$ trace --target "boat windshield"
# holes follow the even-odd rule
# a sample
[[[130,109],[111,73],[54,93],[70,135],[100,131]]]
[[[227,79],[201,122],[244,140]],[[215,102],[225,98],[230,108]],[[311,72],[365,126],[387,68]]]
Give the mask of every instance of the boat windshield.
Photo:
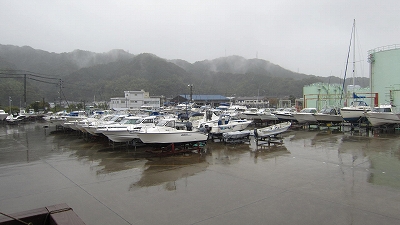
[[[146,124],[155,123],[155,118],[153,117],[149,118],[145,118],[137,120],[136,124]]]
[[[128,118],[130,119],[126,118],[124,123],[122,124],[136,124],[137,122],[138,120],[139,122],[139,118]]]
[[[366,102],[362,101],[355,101],[351,103],[351,105],[356,106],[368,106],[368,104]]]
[[[320,110],[319,113],[324,114],[336,115],[337,113],[335,109],[331,108],[327,108]]]
[[[300,113],[315,113],[318,111],[314,108],[305,108],[301,110]]]
[[[123,120],[125,118],[123,117],[119,117],[113,122],[117,122],[117,123]]]
[[[155,125],[158,126],[162,126],[171,127],[175,127],[175,121],[173,120],[161,120]]]

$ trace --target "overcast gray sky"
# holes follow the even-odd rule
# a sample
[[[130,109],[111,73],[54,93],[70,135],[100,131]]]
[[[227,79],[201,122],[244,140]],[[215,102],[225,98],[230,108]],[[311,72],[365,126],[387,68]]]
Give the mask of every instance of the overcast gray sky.
[[[116,49],[123,49],[133,54],[152,53],[165,59],[181,59],[192,62],[232,55],[238,55],[248,59],[257,58],[267,60],[292,71],[320,76],[343,76],[351,34],[353,19],[356,19],[356,76],[369,77],[367,51],[378,47],[395,44],[399,44],[400,24],[400,2],[396,0],[249,0],[136,0],[16,0],[12,1],[0,0],[0,43],[21,46],[27,45],[34,48],[56,53],[69,52],[78,49],[101,53]]]

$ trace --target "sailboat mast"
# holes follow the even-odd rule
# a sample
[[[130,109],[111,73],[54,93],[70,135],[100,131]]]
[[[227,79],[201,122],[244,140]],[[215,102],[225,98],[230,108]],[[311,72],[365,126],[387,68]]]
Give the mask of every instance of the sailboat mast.
[[[355,77],[355,48],[356,50],[355,45],[355,32],[356,34],[355,25],[355,20],[354,18],[353,27],[353,82],[352,80],[353,84],[352,82],[353,87],[353,91],[354,93]]]

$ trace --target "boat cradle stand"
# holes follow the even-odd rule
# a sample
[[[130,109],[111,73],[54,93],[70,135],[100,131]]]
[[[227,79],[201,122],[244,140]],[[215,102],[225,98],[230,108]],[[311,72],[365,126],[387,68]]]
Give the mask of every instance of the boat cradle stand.
[[[174,143],[159,145],[155,145],[153,149],[151,150],[147,150],[145,151],[153,154],[157,156],[168,156],[172,155],[190,153],[194,152],[201,153],[205,145],[205,142],[192,142],[188,143]]]
[[[255,141],[257,146],[264,146],[266,145],[270,146],[272,144],[283,144],[283,138],[276,135],[275,136],[271,135],[272,136],[260,137],[256,137],[255,135]]]
[[[225,144],[236,144],[249,143],[250,141],[250,134],[244,137],[238,138],[223,138],[224,145]]]

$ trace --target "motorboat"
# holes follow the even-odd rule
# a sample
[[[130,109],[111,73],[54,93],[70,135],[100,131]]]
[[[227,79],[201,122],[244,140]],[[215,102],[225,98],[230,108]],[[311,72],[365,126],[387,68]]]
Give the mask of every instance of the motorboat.
[[[297,123],[304,124],[316,124],[317,122],[316,117],[315,119],[314,115],[317,111],[317,109],[315,108],[304,108],[298,112],[293,114],[294,118],[299,122]]]
[[[229,114],[220,114],[218,120],[212,120],[204,122],[199,125],[199,128],[204,129],[209,133],[211,134],[218,135],[222,135],[222,133],[245,130],[252,122],[252,120],[242,119],[237,118],[232,116]]]
[[[322,109],[318,112],[314,114],[314,116],[318,123],[329,124],[327,123],[333,124],[337,124],[343,122],[343,119],[339,112],[336,108],[327,107],[323,109]]]
[[[284,121],[296,121],[295,117],[292,115],[297,112],[296,108],[292,108],[294,107],[290,108],[285,108],[281,111],[277,111],[276,110],[275,115],[279,120]]]
[[[251,133],[250,130],[244,130],[242,131],[238,131],[226,132],[222,134],[222,135],[224,142],[232,142],[245,140],[249,140],[249,137]]]
[[[193,124],[194,127],[199,128],[199,129],[204,128],[205,124],[218,123],[218,121],[221,115],[225,113],[226,112],[219,110],[215,109],[212,109],[204,111],[203,116],[199,117],[189,117],[189,121]]]
[[[87,115],[85,111],[72,111],[64,117],[65,119],[66,120],[62,123],[61,124],[63,127],[75,130],[79,130],[79,129],[76,125],[80,120],[88,118]]]
[[[94,134],[97,135],[102,135],[103,132],[105,128],[111,127],[117,124],[119,124],[129,115],[125,114],[118,114],[120,115],[115,115],[110,119],[109,119],[106,121],[98,121],[96,125],[95,124],[95,129]]]
[[[127,142],[139,138],[137,134],[140,130],[149,127],[154,127],[157,123],[161,119],[165,117],[157,116],[140,117],[138,116],[128,116],[119,124],[110,125],[105,128],[98,130],[106,136],[113,142]]]
[[[27,118],[25,115],[8,115],[5,119],[5,121],[9,124],[17,124],[23,121]]]
[[[78,121],[76,124],[76,128],[82,132],[84,133],[88,133],[88,131],[86,129],[91,123],[97,121],[103,117],[105,112],[101,111],[95,111],[93,114],[86,118],[79,120]]]
[[[99,129],[106,128],[107,125],[118,123],[123,120],[126,116],[125,114],[119,115],[108,114],[103,116],[99,119],[89,123],[88,126],[85,126],[84,129],[89,133],[92,135],[97,136],[102,134],[103,133],[97,130]]]
[[[146,144],[166,144],[179,143],[202,142],[208,140],[208,134],[204,132],[197,130],[198,129],[193,130],[190,122],[181,122],[175,118],[167,118],[159,121],[155,127],[152,127],[141,129],[137,134],[141,141]]]
[[[259,109],[258,109],[257,113],[259,117],[260,120],[263,121],[274,121],[278,120],[278,119],[271,109],[269,108],[261,108]]]
[[[65,111],[60,111],[58,112],[49,114],[42,118],[47,122],[53,124],[57,126],[61,126],[66,120],[66,118],[65,118],[67,114]]]
[[[242,117],[242,118],[246,119],[255,120],[261,119],[260,118],[258,114],[258,108],[249,108],[241,113]]]
[[[291,126],[291,122],[287,121],[288,122],[284,122],[268,126],[263,128],[255,129],[254,130],[254,137],[258,138],[262,138],[271,137],[275,136],[287,131],[290,127]]]
[[[231,104],[230,105],[227,111],[228,112],[231,114],[234,114],[238,116],[242,114],[242,113],[248,109],[247,106],[243,105],[239,105]]]
[[[6,110],[0,110],[0,121],[1,121],[6,119],[8,115],[5,111]]]
[[[394,109],[392,105],[380,105],[379,107],[375,107],[370,111],[366,112],[365,115],[371,125],[375,127],[377,126],[388,125],[399,124],[400,122],[400,114],[395,112],[394,113]]]
[[[371,110],[371,108],[366,102],[359,100],[355,100],[349,105],[351,106],[344,107],[340,109],[341,117],[342,115],[343,120],[347,122],[352,123],[362,122],[366,117],[365,118],[365,113]]]
[[[126,116],[120,123],[110,124],[110,125],[103,128],[97,129],[97,132],[99,132],[106,136],[110,140],[114,142],[125,142],[133,140],[136,137],[132,137],[132,136],[129,132],[129,128],[130,126],[134,126],[141,118],[140,116]]]

